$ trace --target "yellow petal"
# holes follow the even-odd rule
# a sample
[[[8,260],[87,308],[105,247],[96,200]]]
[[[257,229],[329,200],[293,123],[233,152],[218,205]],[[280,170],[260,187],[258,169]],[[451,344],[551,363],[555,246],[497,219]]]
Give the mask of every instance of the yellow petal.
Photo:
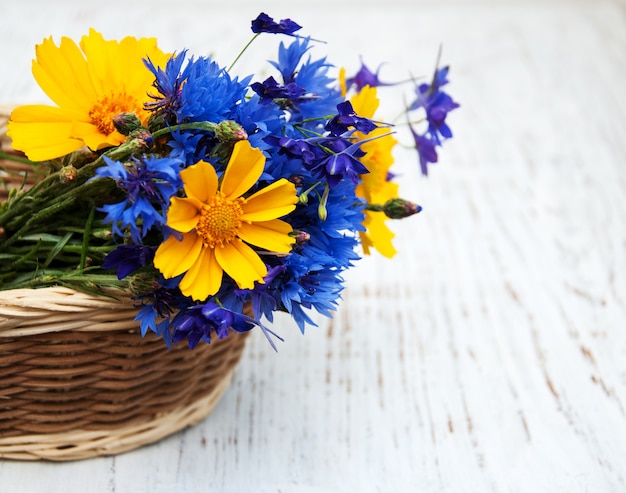
[[[218,263],[223,269],[238,285],[242,289],[253,289],[255,281],[262,283],[264,277],[267,273],[267,269],[265,265],[261,260],[256,252],[242,242],[236,240],[220,248],[215,248],[215,255]]]
[[[11,114],[11,120],[15,122],[26,123],[53,122],[70,122],[77,120],[84,119],[85,114],[80,111],[76,111],[66,108],[62,108],[46,105],[24,105],[15,108]]]
[[[365,118],[372,118],[374,115],[379,105],[379,100],[377,96],[377,91],[376,87],[366,86],[361,89],[361,91],[353,96],[350,101],[356,114]]]
[[[61,122],[25,123],[11,121],[8,125],[9,136],[13,139],[13,144],[15,148],[22,150],[22,140],[24,140],[24,144],[37,147],[41,145],[47,145],[53,143],[58,140],[67,138],[73,123]]]
[[[238,236],[246,242],[269,251],[275,252],[288,253],[291,249],[295,239],[289,235],[292,231],[291,225],[276,218],[275,220],[262,222],[256,222],[252,224],[243,223],[239,230]]]
[[[227,198],[232,199],[239,197],[249,190],[258,180],[263,171],[265,163],[265,157],[259,149],[253,148],[247,140],[236,142],[221,183],[220,191],[224,193]]]
[[[346,76],[346,71],[344,67],[341,67],[340,69],[338,78],[342,97],[346,97],[345,96],[347,92],[346,79],[345,74]]]
[[[155,267],[167,278],[171,278],[179,275],[187,271],[197,260],[203,246],[201,238],[194,233],[183,233],[181,242],[173,235],[163,242],[157,249],[154,260]]]
[[[203,248],[197,260],[182,279],[179,285],[180,290],[185,296],[189,296],[196,301],[204,301],[211,295],[216,294],[221,285],[223,271],[215,257],[214,250],[209,248]]]
[[[71,123],[65,123],[61,122],[31,123],[9,122],[8,127],[7,134],[12,140],[12,144],[14,148],[25,152],[28,158],[33,161],[43,161],[63,156],[83,147],[83,142],[75,139],[69,138]]]
[[[95,125],[85,122],[75,121],[72,126],[70,134],[71,137],[82,140],[91,150],[95,151],[107,148],[113,146],[118,146],[126,140],[126,137],[116,131],[108,135],[102,134]]]
[[[175,230],[186,233],[190,231],[196,227],[200,216],[200,210],[201,204],[193,199],[189,199],[174,197],[170,198],[170,205],[167,214],[167,225]]]
[[[107,89],[113,88],[122,89],[128,93],[135,95],[134,90],[139,87],[142,92],[138,95],[141,101],[146,99],[146,92],[153,80],[153,76],[143,63],[143,58],[148,57],[158,66],[164,66],[166,55],[159,49],[155,38],[137,38],[128,36],[119,41],[115,40],[105,40],[101,34],[93,29],[90,29],[89,34],[81,38],[80,45],[86,56],[92,79],[99,84],[98,89],[99,93]]]
[[[96,95],[92,85],[85,59],[78,47],[71,39],[63,37],[58,48],[50,38],[44,40],[41,44],[36,46],[36,60],[33,61],[32,68],[33,75],[40,86],[48,96],[59,106],[76,110],[81,109],[86,113]]]
[[[363,249],[365,254],[369,254],[369,247],[375,248],[379,253],[388,258],[392,258],[397,252],[391,241],[396,236],[388,227],[385,222],[387,217],[381,212],[365,211],[365,219],[363,224],[367,229],[367,233],[360,233]]]
[[[387,181],[375,189],[371,190],[371,203],[384,204],[387,200],[398,197],[399,189],[399,185],[395,182]]]
[[[204,161],[200,161],[194,165],[187,168],[180,173],[181,178],[184,183],[184,188],[187,196],[203,203],[207,203],[214,198],[217,192],[218,180],[215,170],[211,164]]]
[[[85,144],[93,150],[99,150],[122,143],[126,138],[114,130],[102,127],[102,123],[109,124],[107,111],[116,111],[116,105],[138,113],[140,119],[148,119],[148,113],[142,109],[154,78],[143,62],[143,58],[149,56],[157,66],[165,65],[166,55],[157,47],[155,38],[140,38],[126,37],[121,42],[104,40],[101,34],[92,29],[82,38],[80,46],[67,37],[63,37],[58,47],[50,37],[36,47],[36,57],[32,66],[33,74],[42,89],[59,107],[55,110],[51,107],[32,105],[22,112],[17,111],[13,120],[25,123],[72,122],[72,126],[62,125],[43,137],[43,127],[35,127],[31,130],[14,130],[20,150],[24,151],[31,159],[52,159],[73,151]],[[33,136],[20,140],[20,134]],[[100,112],[105,121],[98,121]]]
[[[111,75],[111,65],[115,63],[114,59],[115,53],[112,53],[111,49],[115,41],[110,41],[104,40],[102,34],[91,28],[88,35],[83,36],[80,42],[80,46],[85,54],[90,77],[98,94],[102,94],[108,89],[114,87],[116,82]]]
[[[265,221],[281,217],[289,213],[295,209],[295,205],[298,201],[295,185],[283,178],[275,182],[260,190],[248,198],[243,206],[243,214],[240,218],[244,221]]]

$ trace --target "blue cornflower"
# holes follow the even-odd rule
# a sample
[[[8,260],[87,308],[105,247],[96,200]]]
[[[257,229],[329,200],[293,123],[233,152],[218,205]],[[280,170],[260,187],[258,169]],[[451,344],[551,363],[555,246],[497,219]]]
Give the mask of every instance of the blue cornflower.
[[[265,33],[284,34],[291,35],[302,27],[290,19],[282,19],[277,23],[265,13],[260,13],[251,23],[251,28],[254,33]]]
[[[105,205],[100,209],[107,213],[104,223],[112,223],[112,232],[119,236],[125,236],[119,226],[128,227],[133,241],[140,244],[142,239],[151,227],[155,224],[161,225],[165,223],[165,217],[161,209],[168,204],[170,198],[182,185],[179,173],[182,163],[179,159],[147,157],[140,159],[135,158],[126,165],[104,156],[106,165],[97,169],[94,178],[111,178],[115,180],[119,188],[124,191],[126,197],[121,202]]]
[[[437,145],[441,145],[441,138],[448,138],[452,137],[452,133],[445,121],[448,113],[460,106],[448,94],[441,90],[441,87],[448,83],[447,76],[450,67],[446,66],[435,71],[433,78],[430,84],[420,84],[416,89],[417,98],[410,107],[410,110],[415,110],[422,107],[426,113],[426,119],[428,123],[428,132]]]
[[[268,145],[262,140],[267,136],[281,134],[285,121],[284,113],[278,105],[259,104],[259,96],[255,94],[237,106],[232,119],[239,123],[246,132],[251,145],[266,151]]]
[[[157,66],[148,58],[144,62],[146,66],[155,76],[153,87],[157,90],[158,94],[149,94],[147,95],[155,101],[145,103],[144,106],[146,110],[155,112],[156,115],[162,116],[168,124],[174,124],[176,121],[176,114],[181,105],[181,87],[188,74],[180,71],[185,60],[187,51],[183,50],[180,54],[172,56],[167,62],[164,70]]]
[[[121,280],[132,273],[152,263],[156,247],[132,244],[119,245],[104,258],[102,264],[102,269],[116,269],[117,278]]]
[[[205,121],[217,123],[230,118],[236,107],[245,97],[251,76],[241,80],[236,77],[232,80],[227,71],[209,58],[203,57],[196,59],[192,57],[187,60],[187,64],[183,67],[186,57],[186,50],[168,60],[164,70],[157,68],[148,60],[146,64],[153,73],[156,79],[153,85],[160,95],[150,95],[156,102],[147,103],[147,108],[157,112],[167,110],[169,114],[175,116],[176,123],[198,122]]]
[[[217,123],[221,121],[232,119],[236,107],[245,99],[251,75],[240,81],[236,76],[233,80],[227,71],[209,58],[201,57],[196,60],[190,59],[184,72],[185,78],[181,90],[181,104],[176,113],[178,123],[197,122],[205,121]]]
[[[142,336],[146,335],[148,331],[152,331],[158,336],[162,337],[169,348],[172,342],[171,321],[171,315],[177,310],[186,304],[186,298],[182,297],[174,288],[179,280],[170,280],[161,278],[158,282],[158,287],[150,293],[135,298],[141,308],[134,320],[140,322],[140,328]]]
[[[203,305],[196,305],[183,309],[177,314],[172,322],[172,326],[174,329],[173,342],[178,342],[184,339],[188,339],[188,344],[190,348],[194,348],[200,340],[211,343],[211,334],[214,333],[220,339],[227,337],[229,333],[229,329],[239,332],[245,332],[251,329],[255,326],[256,322],[249,317],[222,307],[212,302],[208,302]]]
[[[275,296],[276,291],[281,285],[281,277],[287,268],[280,263],[279,265],[268,268],[268,272],[264,279],[264,284],[256,283],[253,290],[246,289],[244,290],[236,289],[235,292],[240,298],[250,300],[252,311],[257,321],[264,315],[271,323],[273,320],[273,312],[280,306]],[[225,305],[227,303],[226,299],[223,299]]]
[[[290,122],[294,123],[309,119],[317,119],[321,116],[334,113],[337,104],[342,101],[341,92],[336,86],[335,80],[328,76],[328,71],[331,66],[324,58],[316,60],[307,59],[303,60],[305,54],[311,47],[309,38],[297,38],[286,47],[281,41],[278,54],[278,61],[269,62],[280,72],[284,84],[295,83],[306,91],[306,97],[294,100],[288,109],[291,114]]]
[[[336,307],[340,298],[340,294],[343,289],[343,280],[340,270],[332,266],[318,265],[311,267],[311,259],[305,255],[293,254],[286,261],[286,270],[281,280],[282,284],[278,293],[282,306],[293,318],[302,333],[304,333],[306,325],[316,325],[305,311],[312,309],[323,315],[331,317],[333,311]]]
[[[168,142],[168,146],[172,149],[170,155],[173,158],[181,159],[187,167],[207,158],[211,148],[215,145],[216,140],[213,134],[205,132],[191,132],[187,131],[183,132],[179,130],[174,130],[170,133],[171,138]]]
[[[241,106],[247,105],[246,96],[251,76],[242,79],[231,78],[228,72],[209,58],[201,57],[197,59],[190,58],[184,68],[182,68],[186,52],[185,51],[168,62],[164,70],[157,69],[153,71],[157,80],[154,85],[164,98],[150,95],[157,100],[153,105],[155,112],[168,112],[166,122],[171,125],[199,122],[219,123],[225,120],[236,120]],[[172,156],[181,158],[188,166],[200,160],[205,160],[217,142],[213,133],[207,130],[189,130],[181,131],[173,128],[169,144],[172,149]],[[258,98],[254,104],[258,106]]]
[[[149,330],[150,331],[163,338],[169,348],[171,346],[172,340],[170,328],[170,315],[168,314],[157,322],[157,319],[161,317],[155,304],[149,303],[140,307],[134,320],[140,323],[140,330],[142,337],[145,337]]]

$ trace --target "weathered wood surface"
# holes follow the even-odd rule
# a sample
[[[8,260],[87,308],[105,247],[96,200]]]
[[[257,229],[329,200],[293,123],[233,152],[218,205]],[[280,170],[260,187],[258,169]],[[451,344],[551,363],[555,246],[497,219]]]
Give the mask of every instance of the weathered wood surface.
[[[332,322],[320,318],[320,327],[302,337],[286,319],[276,327],[287,340],[275,355],[259,333],[253,336],[231,389],[207,421],[157,444],[125,455],[67,464],[0,462],[0,491],[53,492],[358,492],[626,492],[626,150],[626,4],[621,0],[590,2],[499,2],[495,1],[441,2],[297,2],[277,2],[261,7],[271,15],[296,19],[312,35],[327,40],[332,60],[356,69],[360,53],[371,67],[388,60],[381,73],[388,81],[431,71],[439,43],[444,44],[443,61],[452,65],[450,91],[464,106],[449,118],[455,134],[428,179],[419,178],[415,158],[409,150],[398,156],[404,195],[417,198],[426,210],[418,218],[397,224],[397,259],[367,258],[349,277],[344,303]],[[34,44],[46,35],[77,37],[92,25],[111,37],[126,35],[157,35],[165,49],[212,53],[225,65],[248,38],[247,25],[260,9],[256,2],[131,2],[11,1],[0,3],[3,37],[0,61],[0,102],[43,101],[29,73]],[[239,69],[255,69],[274,55],[273,38],[261,42],[245,56]]]

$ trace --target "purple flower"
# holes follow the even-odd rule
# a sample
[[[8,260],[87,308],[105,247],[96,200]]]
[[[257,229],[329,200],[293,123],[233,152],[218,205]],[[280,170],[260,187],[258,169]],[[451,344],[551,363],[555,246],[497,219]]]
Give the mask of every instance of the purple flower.
[[[305,165],[313,166],[318,159],[323,158],[324,154],[320,147],[311,142],[304,139],[295,139],[288,137],[279,137],[272,135],[262,139],[267,143],[280,149],[279,152],[286,154],[292,157],[296,157],[301,158]]]
[[[275,99],[297,99],[305,94],[305,89],[299,86],[295,82],[291,82],[283,86],[278,84],[274,78],[270,76],[262,83],[256,82],[250,85],[251,89],[259,95],[261,104],[266,104],[273,101]]]
[[[362,61],[361,66],[358,72],[352,77],[346,79],[346,91],[354,84],[359,92],[366,86],[375,87],[396,85],[393,83],[385,83],[380,81],[378,74],[380,67],[377,69],[376,73],[372,72]]]
[[[415,143],[415,147],[418,153],[421,171],[424,176],[428,176],[428,163],[436,163],[438,160],[438,156],[436,150],[437,143],[426,135],[419,135],[410,124],[409,127]]]
[[[270,33],[291,35],[298,30],[302,27],[290,19],[282,19],[277,23],[265,13],[260,13],[257,18],[252,21],[251,28],[254,33]]]
[[[360,180],[360,175],[369,173],[369,171],[357,158],[362,157],[365,153],[359,148],[363,141],[350,145],[350,142],[343,139],[335,139],[324,142],[324,146],[333,152],[333,153],[320,162],[318,166],[313,170],[326,179],[331,188],[335,186],[345,177],[349,179],[356,185]]]
[[[445,121],[448,113],[461,106],[440,88],[448,83],[447,76],[450,67],[444,67],[435,71],[431,84],[420,84],[416,89],[417,98],[410,107],[410,110],[415,110],[422,107],[426,113],[426,119],[428,123],[428,132],[437,145],[441,145],[441,138],[452,138],[452,133]]]
[[[357,130],[365,134],[366,134],[378,127],[369,119],[357,116],[350,102],[349,101],[345,101],[337,105],[338,114],[333,117],[326,125],[325,129],[330,132],[331,135],[338,136],[348,131],[349,127],[353,127]]]
[[[155,247],[130,244],[128,245],[119,245],[103,259],[102,269],[116,269],[117,276],[120,280],[139,269],[151,263],[154,256]]]
[[[216,334],[219,340],[229,336],[229,329],[239,332],[244,332],[253,328],[256,322],[251,318],[246,316],[221,307],[215,303],[211,302],[201,305],[195,305],[180,311],[171,324],[174,328],[173,342],[178,342],[184,339],[188,339],[188,345],[192,350],[201,339],[210,344],[212,333]]]

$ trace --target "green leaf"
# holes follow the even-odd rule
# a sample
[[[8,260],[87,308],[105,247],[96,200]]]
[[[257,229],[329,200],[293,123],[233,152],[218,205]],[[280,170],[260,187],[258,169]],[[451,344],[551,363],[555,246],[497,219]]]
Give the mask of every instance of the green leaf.
[[[89,244],[89,239],[91,231],[93,224],[95,211],[95,207],[92,206],[87,220],[85,224],[82,243],[82,248],[80,262],[80,266],[79,268],[82,272],[84,269],[87,256],[87,251]]]
[[[72,236],[72,233],[68,233],[58,242],[57,242],[50,252],[46,260],[43,265],[44,268],[47,268],[54,259],[63,249]]]

